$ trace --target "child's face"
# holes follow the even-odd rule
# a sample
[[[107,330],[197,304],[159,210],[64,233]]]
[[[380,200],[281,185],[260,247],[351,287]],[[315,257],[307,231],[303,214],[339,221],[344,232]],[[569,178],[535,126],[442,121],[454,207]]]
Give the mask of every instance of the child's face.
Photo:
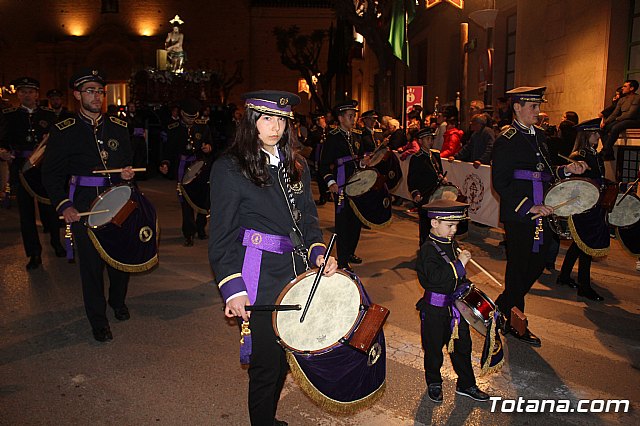
[[[436,219],[431,219],[431,225],[432,227],[431,232],[435,235],[442,238],[453,238],[457,230],[458,221],[451,221]]]

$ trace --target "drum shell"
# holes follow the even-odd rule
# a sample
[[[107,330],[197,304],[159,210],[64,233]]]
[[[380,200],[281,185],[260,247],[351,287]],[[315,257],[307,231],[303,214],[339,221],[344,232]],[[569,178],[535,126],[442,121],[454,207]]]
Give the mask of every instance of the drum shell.
[[[496,308],[495,303],[483,292],[472,284],[467,291],[458,299],[453,301],[460,312],[461,316],[475,329],[482,335],[486,335],[488,326],[492,313]]]
[[[185,201],[197,212],[201,214],[208,214],[210,209],[210,190],[209,186],[210,168],[209,164],[201,160],[198,160],[190,165],[191,166],[201,161],[202,166],[194,177],[187,180],[186,175],[182,182],[179,183],[179,189]]]
[[[602,187],[598,204],[602,206],[607,212],[611,212],[615,206],[617,199],[619,188],[617,183],[609,180],[605,180]]]
[[[385,177],[387,187],[391,192],[401,181],[403,176],[401,167],[400,162],[396,155],[390,151],[383,157],[383,159],[374,167],[379,171],[381,175]]]
[[[373,228],[383,228],[391,224],[392,216],[391,198],[388,190],[384,184],[379,188],[374,188],[358,197],[349,197],[349,202],[351,207],[358,218],[364,225]]]
[[[51,202],[42,182],[41,167],[31,167],[26,170],[19,170],[19,178],[20,182],[27,192],[39,202],[50,206]]]
[[[589,255],[599,257],[607,255],[609,251],[610,239],[609,227],[606,221],[606,211],[601,205],[597,205],[583,213],[570,216],[568,220],[572,238],[581,250]]]

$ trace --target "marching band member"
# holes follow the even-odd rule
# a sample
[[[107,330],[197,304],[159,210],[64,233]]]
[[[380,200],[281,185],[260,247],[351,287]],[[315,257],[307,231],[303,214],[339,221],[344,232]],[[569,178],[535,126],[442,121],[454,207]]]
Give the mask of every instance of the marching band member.
[[[420,149],[416,154],[411,157],[409,165],[407,183],[410,194],[414,202],[418,208],[419,222],[419,245],[422,246],[429,233],[430,226],[430,221],[425,210],[419,207],[428,202],[430,196],[436,188],[440,179],[443,179],[442,172],[442,166],[439,151],[433,149],[435,132],[431,128],[427,127],[420,130],[417,135],[420,145]]]
[[[610,236],[606,216],[607,212],[597,203],[594,207],[581,214],[573,215],[570,221],[573,241],[566,254],[556,283],[578,289],[578,296],[595,301],[605,300],[591,287],[590,271],[592,256],[605,256],[608,252]],[[596,149],[599,141],[600,119],[596,118],[582,122],[574,127],[579,130],[571,157],[577,161],[583,161],[590,167],[581,176],[593,180],[601,186],[605,180],[605,167],[603,158],[597,155]],[[577,284],[570,276],[577,259],[579,263]]]
[[[479,401],[489,401],[489,396],[477,387],[471,363],[472,342],[468,323],[459,316],[453,316],[453,311],[457,311],[452,303],[458,292],[467,287],[467,283],[465,266],[471,258],[470,252],[464,249],[456,256],[454,238],[459,221],[468,220],[468,205],[456,201],[441,199],[423,206],[430,221],[430,232],[427,239],[419,251],[416,268],[420,284],[425,289],[425,293],[416,306],[420,312],[422,345],[424,350],[424,365],[428,396],[433,402],[442,403],[442,377],[440,371],[443,361],[442,347],[447,345],[454,370],[458,376],[456,393]]]
[[[16,190],[20,221],[20,227],[24,249],[29,260],[26,266],[27,271],[37,269],[42,263],[41,255],[42,249],[36,224],[36,214],[33,194],[30,188],[25,187],[20,178],[20,171],[37,146],[49,132],[51,126],[55,120],[55,115],[51,109],[38,106],[38,98],[40,85],[38,81],[29,77],[23,77],[12,82],[17,91],[17,95],[21,105],[16,108],[7,108],[2,111],[5,124],[5,132],[0,144],[0,154],[5,161],[14,158],[10,166],[10,185]],[[60,228],[57,216],[52,206],[38,199],[38,207],[41,221],[50,234],[50,243],[54,250],[57,257],[65,257],[65,251],[60,242]]]
[[[525,296],[541,274],[544,268],[545,254],[549,244],[551,232],[547,221],[543,221],[542,217],[532,221],[534,215],[548,216],[553,213],[553,209],[543,204],[544,191],[548,188],[555,173],[560,178],[584,172],[586,165],[582,162],[575,163],[553,170],[544,144],[545,136],[542,129],[535,127],[546,87],[519,87],[506,92],[511,96],[515,119],[511,126],[500,134],[494,143],[492,169],[492,183],[500,198],[500,216],[505,228],[507,261],[505,277],[505,289],[496,300],[496,304],[507,320],[503,327],[504,332],[509,332],[517,338],[534,346],[541,346],[541,340],[527,329],[524,334],[520,334],[509,325],[512,307],[516,307],[524,313],[525,307]]]
[[[107,189],[120,181],[133,179],[135,172],[131,169],[132,154],[126,122],[115,117],[106,117],[102,112],[106,83],[104,75],[96,69],[84,69],[73,76],[69,82],[74,96],[79,103],[79,113],[56,124],[52,129],[43,166],[43,180],[53,205],[71,227],[77,249],[85,309],[95,340],[103,342],[113,339],[106,313],[107,301],[104,294],[103,270],[106,265],[110,283],[108,303],[113,309],[115,318],[124,322],[131,317],[125,302],[130,273],[116,269],[105,263],[91,241],[86,227],[80,220],[79,212],[88,212],[95,198]],[[93,175],[94,170],[105,169],[124,168],[118,175]],[[68,194],[65,186],[71,174],[71,187]]]
[[[362,224],[351,207],[345,193],[344,186],[351,176],[356,170],[358,161],[363,158],[365,153],[373,152],[375,148],[372,144],[362,140],[360,131],[354,128],[358,102],[354,100],[349,100],[336,105],[335,110],[339,125],[331,130],[328,135],[323,150],[320,165],[320,172],[328,186],[330,192],[334,194],[335,208],[335,223],[337,238],[337,252],[339,268],[351,269],[350,263],[359,264],[363,260],[354,254],[359,240]]]
[[[271,312],[246,312],[245,306],[251,304],[274,304],[285,285],[308,268],[322,265],[325,260],[325,250],[311,189],[310,172],[303,158],[294,153],[293,107],[301,101],[297,95],[279,91],[258,91],[244,94],[246,111],[229,151],[213,164],[211,176],[211,236],[209,242],[209,259],[224,301],[226,316],[240,318],[249,324],[251,343],[245,335],[241,351],[241,362],[250,363],[248,404],[251,425],[287,425],[284,421],[275,420],[277,404],[288,368],[284,350],[277,342],[271,322]],[[324,275],[331,275],[338,269],[335,259],[329,256]]]
[[[212,141],[210,128],[204,120],[198,120],[200,104],[196,99],[189,98],[182,101],[180,105],[181,111],[181,118],[179,122],[175,122],[168,125],[167,148],[165,152],[165,158],[162,162],[159,169],[162,174],[176,176],[180,185],[187,168],[197,160],[204,160],[207,169],[201,172],[208,176],[212,159]],[[202,206],[194,205],[196,201],[186,197],[186,194],[179,194],[182,213],[182,231],[184,238],[184,246],[193,246],[193,237],[197,233],[199,239],[203,240],[208,237],[205,230],[207,217],[203,211],[207,210],[207,200],[198,200]],[[208,184],[207,179],[199,179],[191,184],[199,187],[194,190],[207,198],[208,190]],[[199,210],[194,212],[194,207]]]

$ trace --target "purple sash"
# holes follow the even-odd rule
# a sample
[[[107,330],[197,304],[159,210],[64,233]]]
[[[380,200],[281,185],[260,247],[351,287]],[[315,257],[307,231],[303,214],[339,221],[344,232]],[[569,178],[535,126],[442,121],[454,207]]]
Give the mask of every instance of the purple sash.
[[[460,323],[461,315],[454,302],[456,300],[460,298],[469,288],[469,284],[465,283],[460,286],[451,294],[445,294],[425,291],[423,298],[430,305],[438,307],[450,307],[451,309],[452,317],[450,326],[453,333],[456,323]]]
[[[260,274],[261,265],[262,251],[266,251],[279,254],[289,253],[294,251],[294,246],[288,236],[283,236],[263,233],[256,230],[241,228],[238,238],[242,241],[242,245],[246,247],[242,270],[242,277],[245,283],[250,304],[254,304],[256,299]],[[249,365],[251,352],[251,336],[249,331],[243,326],[243,337],[241,341],[240,354],[240,363]]]
[[[354,158],[350,155],[336,159],[337,165],[338,166],[336,179],[337,179],[336,183],[337,183],[339,189],[339,193],[344,191],[344,186],[346,182],[345,169],[345,164],[354,160]],[[341,211],[344,205],[345,199],[346,198],[338,196],[338,200],[337,213]]]
[[[542,205],[544,198],[544,190],[543,183],[551,181],[552,177],[551,175],[545,172],[532,171],[528,170],[514,170],[513,179],[532,181],[533,187],[533,201],[534,205]],[[543,242],[543,234],[542,217],[536,218],[536,231],[533,243],[532,252],[534,253],[538,253]]]
[[[134,128],[133,136],[136,137],[144,137],[144,128]]]

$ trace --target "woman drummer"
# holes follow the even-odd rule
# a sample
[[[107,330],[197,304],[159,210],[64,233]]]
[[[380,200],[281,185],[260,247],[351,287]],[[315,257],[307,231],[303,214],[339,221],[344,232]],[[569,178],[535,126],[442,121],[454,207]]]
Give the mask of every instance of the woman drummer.
[[[592,256],[603,256],[608,253],[609,245],[609,231],[606,219],[606,211],[597,203],[593,208],[585,212],[571,217],[570,225],[573,241],[566,254],[557,281],[558,285],[567,285],[572,288],[578,288],[578,296],[595,301],[605,300],[591,287],[590,278],[590,271]],[[596,149],[599,139],[600,119],[591,119],[583,122],[575,126],[578,131],[575,144],[570,158],[576,161],[585,161],[589,167],[581,176],[593,180],[601,186],[604,182],[605,168],[603,159],[597,155]],[[570,276],[577,259],[579,261],[578,274],[578,282],[574,281]]]
[[[248,399],[251,424],[286,424],[275,419],[276,407],[288,368],[284,350],[278,345],[272,325],[270,312],[247,312],[245,305],[274,304],[287,283],[311,267],[320,266],[325,260],[325,247],[311,190],[310,175],[306,162],[294,152],[295,134],[292,130],[293,108],[301,99],[293,93],[277,91],[257,91],[243,95],[246,111],[232,144],[226,153],[213,164],[211,176],[211,236],[209,242],[209,259],[225,303],[225,316],[242,318],[245,333],[249,319],[250,340],[245,335],[241,349],[241,362],[249,364],[249,392]],[[327,257],[325,275],[331,275],[337,270],[337,263],[333,257]]]

